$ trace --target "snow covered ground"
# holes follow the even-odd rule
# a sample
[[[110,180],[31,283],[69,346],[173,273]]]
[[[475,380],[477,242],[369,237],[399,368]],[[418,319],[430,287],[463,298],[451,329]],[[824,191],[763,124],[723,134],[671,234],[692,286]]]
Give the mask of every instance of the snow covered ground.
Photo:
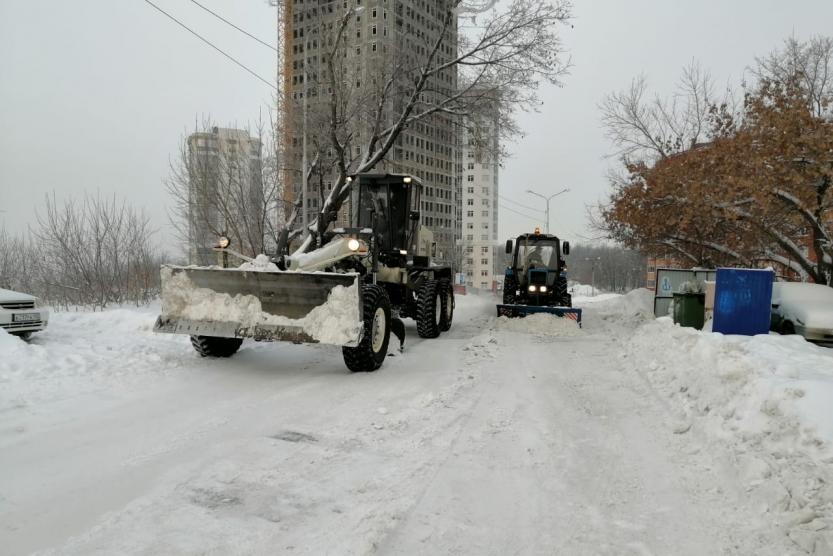
[[[420,340],[409,323],[406,353],[389,358],[376,374],[349,374],[336,347],[246,343],[231,360],[200,360],[185,337],[152,334],[156,308],[54,314],[48,330],[27,344],[0,331],[0,553],[79,554],[554,554],[833,554],[833,424],[833,352],[791,337],[736,338],[682,329],[663,319],[653,321],[647,291],[625,295],[575,296],[576,305],[585,306],[583,330],[570,321],[541,316],[517,321],[494,317],[494,297],[460,295],[453,329],[436,340]]]

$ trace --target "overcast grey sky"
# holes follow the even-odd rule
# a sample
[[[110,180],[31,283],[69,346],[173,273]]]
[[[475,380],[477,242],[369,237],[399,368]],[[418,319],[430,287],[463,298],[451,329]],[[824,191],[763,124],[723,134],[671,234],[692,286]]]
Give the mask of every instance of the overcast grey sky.
[[[183,30],[141,0],[82,0],[74,2],[36,2],[29,0],[0,0],[0,212],[0,225],[11,231],[26,229],[46,194],[55,191],[59,197],[89,191],[114,192],[147,209],[162,237],[170,238],[166,213],[168,201],[162,182],[181,137],[205,114],[222,124],[252,124],[271,102],[271,89]],[[607,92],[627,86],[634,76],[644,72],[653,86],[662,91],[671,91],[682,66],[696,58],[719,82],[738,81],[756,56],[766,54],[791,35],[803,40],[815,34],[833,34],[833,1],[762,1],[576,0],[574,27],[561,29],[574,66],[563,87],[541,90],[543,104],[539,113],[519,115],[526,136],[509,146],[515,155],[506,160],[500,178],[501,195],[535,207],[541,203],[523,191],[529,188],[549,194],[569,186],[570,192],[552,201],[552,231],[573,240],[586,234],[585,206],[605,197],[609,185],[604,180],[611,148],[598,121],[597,104]],[[275,53],[206,14],[188,0],[154,0],[270,81],[275,76]],[[275,13],[265,0],[200,0],[205,4],[268,43],[275,43]],[[502,209],[500,215],[501,237],[530,230],[537,222]]]

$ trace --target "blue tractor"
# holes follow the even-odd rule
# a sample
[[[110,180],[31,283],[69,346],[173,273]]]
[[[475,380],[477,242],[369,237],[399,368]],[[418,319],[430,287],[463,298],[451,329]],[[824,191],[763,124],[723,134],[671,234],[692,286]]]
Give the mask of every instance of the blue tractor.
[[[541,233],[537,227],[533,233],[520,235],[514,240],[506,240],[506,253],[512,255],[510,266],[505,271],[503,294],[503,304],[497,306],[498,316],[522,317],[532,313],[547,313],[576,320],[580,325],[581,321],[581,309],[572,308],[572,300],[567,288],[566,265],[562,255],[568,255],[570,250],[569,241],[562,242],[557,236]]]

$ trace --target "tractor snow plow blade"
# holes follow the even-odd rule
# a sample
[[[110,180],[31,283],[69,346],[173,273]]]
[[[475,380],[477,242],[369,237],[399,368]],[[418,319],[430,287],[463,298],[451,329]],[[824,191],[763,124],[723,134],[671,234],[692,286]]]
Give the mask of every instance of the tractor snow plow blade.
[[[359,275],[316,272],[257,271],[236,269],[162,266],[162,310],[153,329],[157,332],[232,338],[251,338],[261,341],[283,341],[333,344],[352,347],[358,345],[363,335],[362,293]]]
[[[497,315],[512,318],[526,317],[528,314],[541,313],[552,314],[563,318],[567,318],[575,321],[581,328],[582,309],[577,308],[541,306],[499,304],[497,307]]]

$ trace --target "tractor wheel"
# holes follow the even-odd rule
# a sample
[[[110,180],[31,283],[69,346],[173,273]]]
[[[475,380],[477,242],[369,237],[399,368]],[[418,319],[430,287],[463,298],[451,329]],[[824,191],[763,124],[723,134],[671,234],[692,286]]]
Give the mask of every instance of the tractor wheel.
[[[512,305],[516,303],[516,285],[513,280],[506,279],[504,284],[503,297],[503,304]]]
[[[557,292],[557,299],[561,306],[568,307],[572,307],[572,303],[571,296],[568,292],[568,288],[566,279],[559,277],[556,282]]]
[[[203,357],[229,357],[236,353],[242,344],[242,338],[211,337],[212,336],[197,336],[191,335],[191,341],[192,345],[197,352]]]
[[[792,322],[787,320],[782,323],[781,328],[781,335],[795,335],[795,328]]]
[[[434,338],[438,337],[441,331],[441,324],[443,313],[443,304],[440,289],[440,282],[433,280],[427,280],[418,293],[417,306],[417,314],[416,318],[418,335],[423,338]]]
[[[344,362],[351,372],[371,372],[380,368],[387,354],[392,322],[390,301],[386,292],[380,285],[366,285],[363,289],[364,334],[358,346],[342,348]]]
[[[451,328],[455,306],[454,288],[449,280],[440,280],[440,292],[442,304],[442,315],[440,323],[440,331],[443,332],[447,331]]]

